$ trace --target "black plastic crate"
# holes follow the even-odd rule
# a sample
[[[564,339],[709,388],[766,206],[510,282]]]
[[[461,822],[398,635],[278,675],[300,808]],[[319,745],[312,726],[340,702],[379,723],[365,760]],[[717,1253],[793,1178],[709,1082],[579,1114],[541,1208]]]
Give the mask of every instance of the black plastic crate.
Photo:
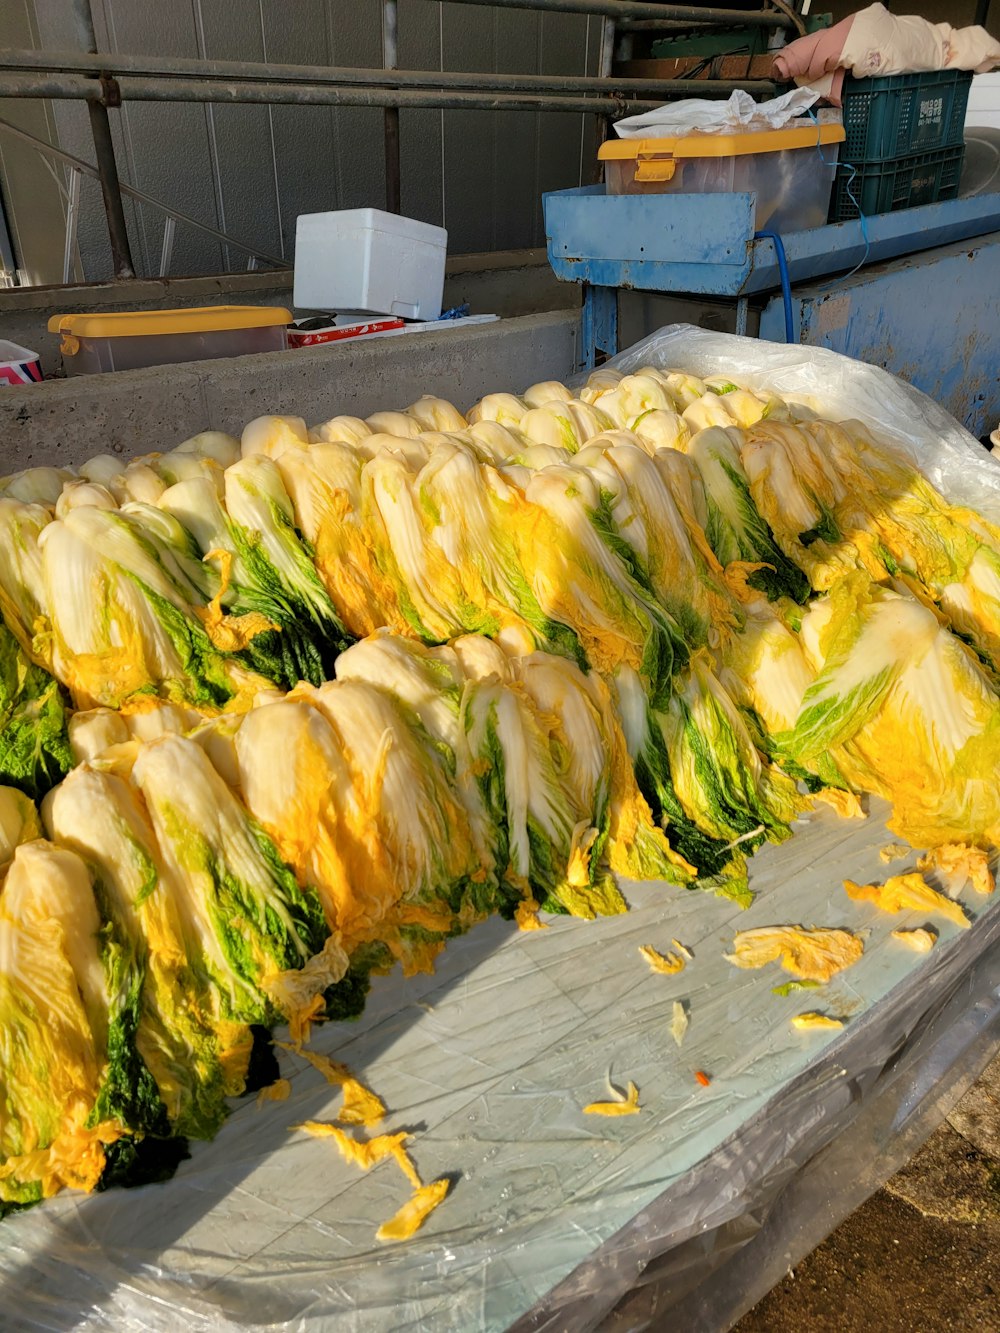
[[[867,216],[883,213],[957,197],[965,149],[964,143],[957,147],[902,157],[895,161],[838,166],[831,198],[829,222],[840,222],[857,218],[860,210]]]
[[[962,146],[964,139],[964,124],[972,77],[969,71],[946,70],[860,79],[846,75],[842,89],[843,119],[846,136],[840,155],[841,159],[855,164],[889,160],[933,150]]]

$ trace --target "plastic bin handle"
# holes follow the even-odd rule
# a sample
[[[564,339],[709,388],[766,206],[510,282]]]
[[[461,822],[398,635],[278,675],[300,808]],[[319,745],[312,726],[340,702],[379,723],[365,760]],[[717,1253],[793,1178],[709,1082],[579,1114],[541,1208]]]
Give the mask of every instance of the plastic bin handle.
[[[651,181],[660,182],[673,180],[676,168],[675,160],[661,156],[647,156],[638,152],[636,160],[635,180],[646,182]]]

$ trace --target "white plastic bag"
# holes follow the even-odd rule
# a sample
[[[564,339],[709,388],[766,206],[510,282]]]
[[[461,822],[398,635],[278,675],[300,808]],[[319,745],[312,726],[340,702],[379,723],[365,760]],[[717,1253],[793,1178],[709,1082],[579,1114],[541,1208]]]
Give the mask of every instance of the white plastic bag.
[[[808,88],[797,88],[770,101],[758,103],[744,90],[736,90],[726,102],[702,99],[685,99],[616,122],[614,128],[620,138],[680,137],[693,133],[729,134],[783,128],[800,116],[818,100],[819,94]]]
[[[629,373],[645,365],[682,370],[700,377],[723,374],[753,391],[767,391],[801,403],[834,421],[859,420],[879,438],[904,448],[931,483],[951,501],[972,507],[992,521],[1000,524],[1000,461],[985,450],[974,437],[929,396],[885,370],[823,348],[781,344],[710,331],[684,324],[664,327],[607,362],[608,366]]]

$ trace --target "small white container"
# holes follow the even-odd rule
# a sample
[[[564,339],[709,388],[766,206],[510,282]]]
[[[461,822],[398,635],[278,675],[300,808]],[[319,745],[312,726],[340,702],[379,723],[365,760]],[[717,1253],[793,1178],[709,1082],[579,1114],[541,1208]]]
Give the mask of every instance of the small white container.
[[[371,208],[301,215],[297,218],[293,302],[296,309],[381,314],[421,320],[435,319],[441,314],[447,241],[446,229]]]
[[[0,339],[0,386],[28,384],[42,381],[40,361],[37,353],[9,341]]]

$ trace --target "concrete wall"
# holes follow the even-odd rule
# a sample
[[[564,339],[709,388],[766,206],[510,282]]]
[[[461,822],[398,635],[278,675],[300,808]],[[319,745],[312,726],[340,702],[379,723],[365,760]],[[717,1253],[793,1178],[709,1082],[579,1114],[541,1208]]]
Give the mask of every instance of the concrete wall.
[[[138,280],[126,283],[99,283],[69,287],[0,288],[0,336],[39,353],[45,375],[60,375],[59,335],[48,333],[47,324],[51,313],[180,308],[232,303],[292,307],[292,276],[290,272],[216,275],[206,277]],[[492,313],[507,317],[538,313],[550,310],[580,308],[581,288],[558,281],[550,270],[543,249],[450,257],[447,264],[443,307],[470,304],[470,313]]]
[[[519,391],[535,381],[567,378],[575,369],[579,314],[567,311],[502,320],[494,324],[293,351],[85,377],[0,390],[0,474],[39,464],[77,463],[97,453],[117,452],[129,455],[167,449],[201,430],[212,428],[239,434],[246,421],[265,413],[295,414],[314,424],[338,414],[369,415],[377,409],[405,407],[423,393],[434,393],[464,408],[494,389]]]
[[[383,116],[380,109],[132,103],[111,114],[121,176],[125,181],[266,252],[291,259],[298,213],[384,204]],[[452,253],[520,248],[543,244],[540,192],[579,184],[593,170],[595,117],[581,115],[413,110],[401,112],[402,212],[448,228]],[[362,67],[381,67],[381,0],[93,0],[99,49],[128,53]],[[601,20],[583,16],[506,11],[421,0],[399,0],[399,66],[415,70],[595,73]],[[31,9],[35,44],[54,51],[75,48],[69,0],[0,0],[0,29],[5,41],[15,13]],[[245,267],[245,257],[179,224],[170,272],[195,275]],[[80,247],[85,281],[110,277],[107,233],[97,185],[88,180],[83,187]],[[157,274],[162,245],[162,215],[126,202],[134,258],[141,275]],[[92,163],[94,154],[86,110],[80,103],[53,102],[51,109],[60,146]],[[9,189],[7,203],[15,218],[31,218],[31,191]],[[36,265],[35,283],[61,280],[61,246],[44,272]]]

